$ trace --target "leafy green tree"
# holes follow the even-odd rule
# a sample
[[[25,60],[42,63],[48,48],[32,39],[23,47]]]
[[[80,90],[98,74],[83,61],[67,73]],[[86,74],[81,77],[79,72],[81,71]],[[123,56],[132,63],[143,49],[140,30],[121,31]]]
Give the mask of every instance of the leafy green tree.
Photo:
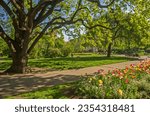
[[[148,17],[144,15],[146,11],[147,14],[149,12],[145,9],[142,13],[141,11],[143,10],[142,8],[146,5],[147,7],[147,2],[142,2],[142,4],[143,6],[141,6],[141,2],[133,2],[128,0],[128,1],[115,2],[115,4],[107,9],[105,12],[105,10],[101,11],[101,15],[97,15],[97,14],[90,16],[89,16],[91,20],[88,23],[88,25],[95,25],[86,29],[91,29],[87,31],[86,36],[87,39],[93,39],[99,48],[106,48],[107,46],[107,57],[110,57],[111,55],[112,50],[112,46],[117,45],[118,41],[120,43],[118,47],[120,47],[124,44],[128,49],[136,47],[139,48],[139,47],[144,45],[144,42],[146,45],[146,42],[150,41],[149,36],[149,21]],[[97,12],[96,10],[94,13]]]

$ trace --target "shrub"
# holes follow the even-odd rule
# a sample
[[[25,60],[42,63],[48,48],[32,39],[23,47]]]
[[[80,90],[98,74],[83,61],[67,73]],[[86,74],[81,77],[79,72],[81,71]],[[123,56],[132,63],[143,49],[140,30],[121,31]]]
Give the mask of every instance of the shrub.
[[[144,50],[140,50],[139,49],[138,54],[141,56],[145,55],[145,51]]]
[[[150,48],[147,48],[145,51],[145,52],[150,53]]]
[[[61,50],[62,54],[64,57],[68,56],[72,53],[73,49],[71,46],[67,45],[68,46],[64,46]]]
[[[111,51],[115,54],[124,54],[125,52],[125,50],[119,49],[114,49]]]
[[[51,58],[58,57],[62,56],[62,55],[61,51],[57,48],[49,48],[48,52],[45,54],[45,57],[50,57]]]
[[[33,58],[38,58],[43,57],[43,53],[41,49],[34,48],[31,52],[29,56],[29,57],[35,59]]]

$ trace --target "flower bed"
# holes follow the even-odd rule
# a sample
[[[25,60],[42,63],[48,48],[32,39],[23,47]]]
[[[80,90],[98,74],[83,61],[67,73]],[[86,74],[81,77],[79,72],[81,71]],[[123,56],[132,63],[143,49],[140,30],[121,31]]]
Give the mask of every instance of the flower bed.
[[[146,60],[142,61],[137,65],[132,64],[124,69],[116,69],[112,71],[109,71],[106,75],[102,69],[98,71],[95,75],[91,77],[85,78],[78,83],[77,88],[77,94],[83,98],[107,98],[105,99],[114,98],[114,99],[121,98],[150,98],[150,60]]]

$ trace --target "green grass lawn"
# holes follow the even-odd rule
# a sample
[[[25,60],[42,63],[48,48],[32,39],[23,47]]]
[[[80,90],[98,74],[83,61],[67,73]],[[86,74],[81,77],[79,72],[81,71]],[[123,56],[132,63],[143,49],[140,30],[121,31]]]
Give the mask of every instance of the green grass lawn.
[[[25,99],[23,98],[27,99],[25,98],[30,99],[64,99],[71,98],[75,96],[74,91],[75,93],[75,88],[76,84],[75,82],[73,83],[66,84],[53,86],[51,87],[47,87],[41,88],[37,90],[31,92],[20,94],[21,95],[7,97],[9,100],[9,98],[11,99],[15,98],[13,99],[17,98],[21,98]]]
[[[72,58],[71,57],[59,58],[47,58],[33,59],[29,59],[29,61],[28,65],[31,67],[46,68],[50,69],[54,69],[58,70],[58,69],[62,70],[67,69],[77,69],[87,67],[94,66],[98,66],[103,65],[116,63],[128,61],[132,60],[136,60],[132,58],[121,57],[117,56],[113,56],[110,58],[108,58],[105,56],[94,55],[96,54],[93,55],[77,55]],[[10,66],[11,62],[11,60],[7,58],[0,58],[0,70],[4,70],[8,68]]]

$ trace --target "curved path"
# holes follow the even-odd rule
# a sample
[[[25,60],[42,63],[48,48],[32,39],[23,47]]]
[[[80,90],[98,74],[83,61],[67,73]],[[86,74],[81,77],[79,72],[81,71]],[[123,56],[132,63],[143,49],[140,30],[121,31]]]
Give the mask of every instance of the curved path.
[[[140,60],[138,61],[131,61],[120,63],[113,64],[107,65],[98,66],[85,68],[79,69],[69,70],[57,71],[53,71],[45,73],[39,74],[41,73],[33,74],[24,74],[6,75],[0,75],[0,98],[4,98],[8,96],[16,95],[24,92],[28,92],[36,89],[41,87],[57,85],[57,84],[61,84],[78,80],[82,77],[80,76],[87,74],[87,75],[92,74],[96,72],[100,69],[104,69],[105,72],[109,71],[107,70],[112,70],[116,68],[122,69],[131,64],[136,64],[140,62]]]

